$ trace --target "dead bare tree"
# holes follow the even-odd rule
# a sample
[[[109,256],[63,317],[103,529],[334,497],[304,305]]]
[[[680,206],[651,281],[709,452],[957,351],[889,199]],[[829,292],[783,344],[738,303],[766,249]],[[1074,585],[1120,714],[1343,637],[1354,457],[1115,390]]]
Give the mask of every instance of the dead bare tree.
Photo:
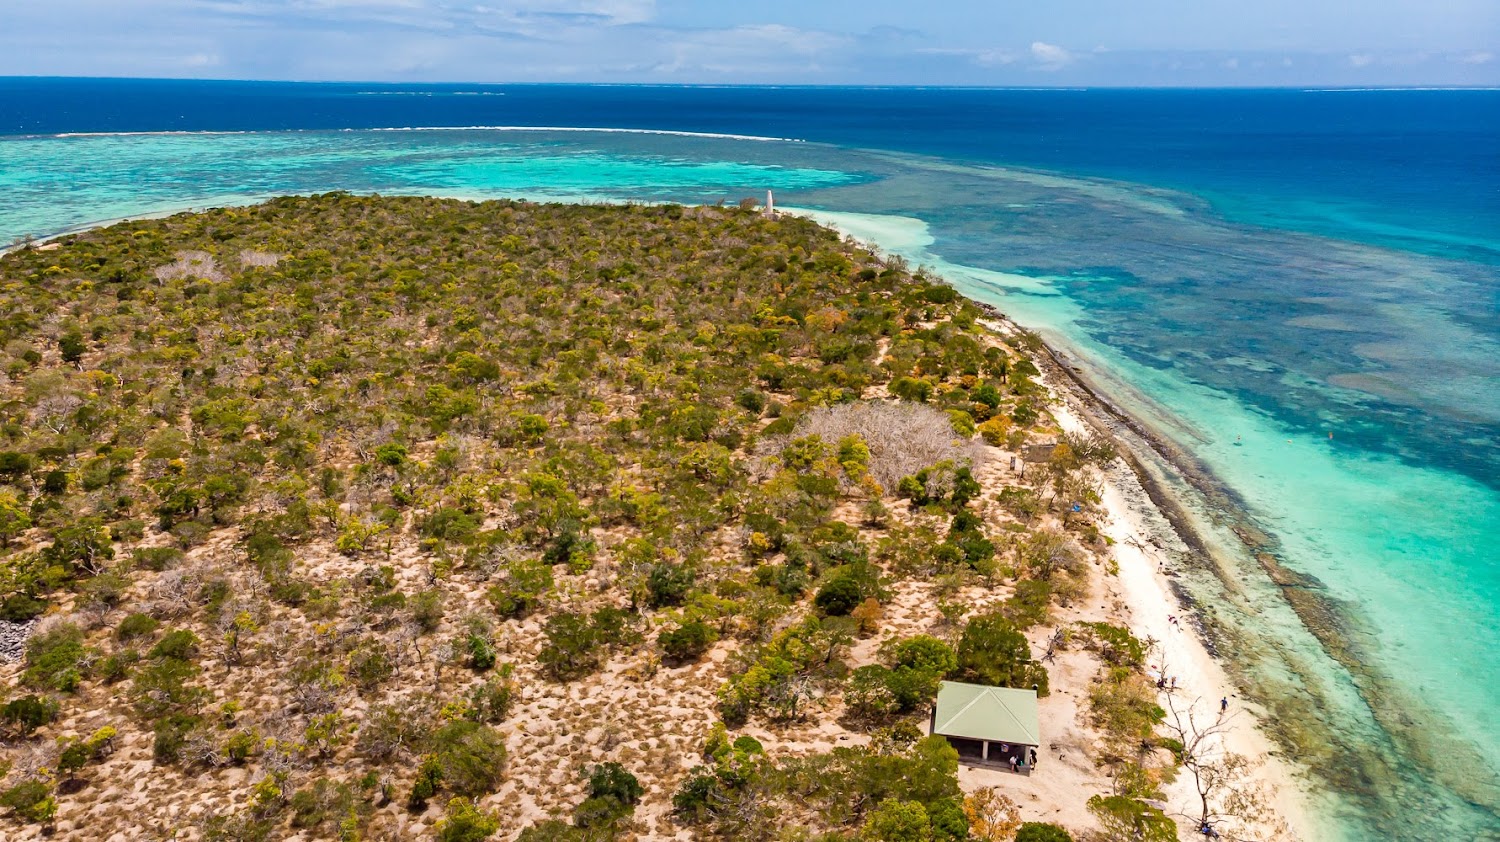
[[[1189,821],[1194,831],[1212,837],[1241,842],[1263,842],[1296,839],[1271,806],[1270,792],[1253,776],[1258,764],[1253,759],[1229,750],[1225,741],[1236,717],[1221,710],[1206,714],[1199,710],[1200,698],[1185,707],[1168,693],[1164,698],[1170,717],[1162,724],[1180,744],[1177,758],[1192,780],[1199,804],[1196,812],[1174,812],[1175,817]]]
[[[803,416],[792,437],[818,435],[824,442],[835,445],[846,436],[858,434],[870,450],[870,472],[885,490],[894,490],[901,478],[944,460],[969,464],[977,470],[984,454],[982,446],[959,437],[948,415],[935,407],[905,402],[863,401],[816,409]]]

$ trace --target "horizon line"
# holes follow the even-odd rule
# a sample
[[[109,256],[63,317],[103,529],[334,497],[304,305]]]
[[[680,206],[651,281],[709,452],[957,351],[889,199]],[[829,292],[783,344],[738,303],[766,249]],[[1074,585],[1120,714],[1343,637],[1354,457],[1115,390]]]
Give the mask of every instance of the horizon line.
[[[1112,91],[1283,91],[1299,92],[1500,91],[1500,86],[1488,85],[1395,84],[1383,85],[1335,85],[1310,83],[1298,85],[1112,85],[1105,84],[1019,85],[884,83],[662,82],[534,81],[491,82],[479,81],[417,81],[208,77],[49,75],[0,75],[0,81],[19,80],[113,81],[124,82],[191,82],[211,84],[244,83],[298,85],[362,85],[404,87],[440,87],[463,86],[496,87],[601,87],[707,89],[726,88],[761,89],[955,90],[1080,92],[1101,90]]]

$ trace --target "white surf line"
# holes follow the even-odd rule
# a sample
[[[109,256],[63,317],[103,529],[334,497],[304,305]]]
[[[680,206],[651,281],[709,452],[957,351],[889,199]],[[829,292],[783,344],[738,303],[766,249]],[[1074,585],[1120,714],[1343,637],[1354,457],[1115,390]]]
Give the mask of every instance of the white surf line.
[[[503,126],[476,125],[470,126],[436,127],[402,127],[367,129],[341,129],[346,132],[368,131],[385,132],[420,131],[471,131],[601,133],[636,134],[674,136],[697,138],[738,140],[764,142],[806,143],[805,139],[726,133],[697,132],[682,130],[605,127],[525,126]]]
[[[347,133],[368,132],[443,132],[472,131],[631,134],[781,143],[807,143],[806,139],[729,133],[696,132],[683,130],[607,127],[531,126],[512,125],[472,125],[468,126],[425,126],[313,129],[219,130],[184,130],[125,132],[75,132],[44,134],[14,135],[15,139],[60,139],[106,137],[209,136],[335,132]]]

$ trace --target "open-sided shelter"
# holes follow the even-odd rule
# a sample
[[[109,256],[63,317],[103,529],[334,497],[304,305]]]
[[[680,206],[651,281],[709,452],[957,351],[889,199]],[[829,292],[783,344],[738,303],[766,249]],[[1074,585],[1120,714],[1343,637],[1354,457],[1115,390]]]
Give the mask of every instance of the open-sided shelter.
[[[1008,764],[1012,757],[1026,764],[1029,751],[1040,746],[1038,704],[1035,689],[1017,689],[944,681],[940,686],[931,722],[931,733],[943,736],[954,746],[962,760]]]

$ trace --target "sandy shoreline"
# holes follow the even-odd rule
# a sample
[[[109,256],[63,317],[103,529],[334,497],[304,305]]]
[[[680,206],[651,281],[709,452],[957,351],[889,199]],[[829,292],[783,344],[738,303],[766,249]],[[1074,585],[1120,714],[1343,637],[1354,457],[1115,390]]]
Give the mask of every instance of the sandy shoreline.
[[[1150,669],[1176,679],[1176,691],[1162,693],[1162,707],[1177,710],[1185,720],[1190,713],[1200,723],[1218,724],[1220,700],[1229,701],[1222,734],[1205,742],[1205,754],[1229,752],[1254,759],[1248,787],[1260,790],[1275,816],[1267,818],[1286,825],[1277,838],[1315,840],[1305,796],[1298,782],[1298,769],[1283,759],[1261,723],[1266,711],[1241,698],[1241,693],[1195,627],[1193,609],[1181,601],[1163,564],[1166,559],[1157,545],[1195,546],[1198,536],[1182,533],[1185,528],[1155,503],[1134,471],[1118,459],[1103,474],[1102,506],[1107,516],[1100,529],[1113,543],[1111,553],[1119,565],[1115,581],[1128,616],[1128,626],[1138,638],[1157,642]],[[1119,414],[1071,377],[1049,347],[1036,361],[1043,372],[1041,379],[1057,398],[1048,409],[1064,431],[1102,434],[1123,448],[1127,445],[1095,419]],[[1185,772],[1165,791],[1168,813],[1179,819],[1180,830],[1191,834],[1195,829],[1184,817],[1199,814],[1198,797],[1190,777]],[[995,307],[975,301],[995,319],[984,323],[1001,335],[1021,328]],[[804,216],[839,230],[837,221],[823,218],[817,212],[785,207],[779,212]],[[842,231],[878,253],[891,253],[886,247]]]
[[[1153,545],[1177,545],[1187,549],[1200,541],[1154,502],[1133,469],[1117,459],[1103,475],[1102,505],[1107,515],[1100,529],[1113,543],[1112,554],[1119,566],[1114,581],[1128,616],[1127,625],[1138,638],[1157,643],[1149,668],[1176,679],[1176,691],[1161,694],[1162,706],[1218,730],[1220,700],[1228,700],[1221,733],[1204,742],[1203,755],[1216,756],[1231,752],[1254,760],[1244,788],[1259,791],[1272,813],[1262,825],[1283,825],[1275,839],[1317,839],[1305,795],[1299,783],[1299,769],[1284,759],[1262,725],[1265,710],[1243,699],[1240,691],[1197,630],[1193,609],[1182,601],[1163,564],[1166,556]],[[1036,362],[1043,371],[1042,380],[1058,399],[1048,409],[1065,432],[1096,432],[1126,447],[1104,424],[1088,420],[1118,414],[1066,373],[1049,348]],[[1190,817],[1199,815],[1198,796],[1190,776],[1185,771],[1165,790],[1167,812],[1179,820],[1180,831],[1195,836]],[[992,329],[1004,335],[1021,328],[996,308],[975,302],[995,317]],[[797,209],[781,209],[783,213],[806,216],[837,229],[837,223]],[[1056,804],[1054,810],[1075,814],[1079,805]],[[891,253],[878,242],[860,241],[879,253]]]
[[[1176,692],[1162,694],[1162,706],[1192,712],[1200,722],[1218,723],[1220,700],[1228,699],[1228,709],[1222,720],[1228,726],[1209,752],[1231,752],[1260,760],[1252,774],[1253,785],[1263,789],[1277,817],[1287,825],[1287,838],[1313,839],[1312,827],[1294,766],[1283,759],[1260,725],[1264,711],[1239,697],[1239,690],[1190,622],[1191,608],[1180,603],[1163,565],[1164,555],[1156,545],[1165,540],[1182,540],[1163,513],[1158,510],[1132,471],[1117,461],[1104,475],[1102,505],[1108,515],[1101,530],[1113,543],[1112,552],[1119,565],[1116,580],[1129,613],[1129,627],[1137,637],[1158,643],[1150,668],[1176,681]],[[1085,432],[1098,429],[1084,420],[1091,400],[1051,373],[1048,385],[1060,399],[1049,408],[1065,432]],[[1197,794],[1185,773],[1167,791],[1168,812],[1178,817],[1197,813]]]

